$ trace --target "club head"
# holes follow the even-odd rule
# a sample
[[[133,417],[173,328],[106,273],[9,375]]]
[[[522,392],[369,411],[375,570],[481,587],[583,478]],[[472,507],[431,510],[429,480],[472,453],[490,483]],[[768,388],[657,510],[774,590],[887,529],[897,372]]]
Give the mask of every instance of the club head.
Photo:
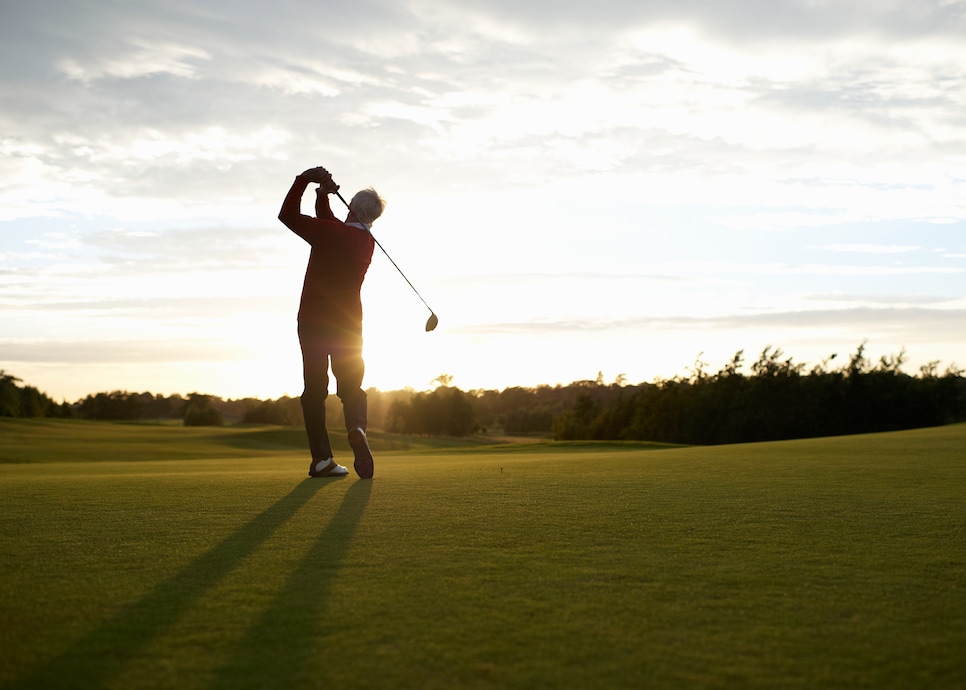
[[[426,332],[433,331],[437,327],[438,323],[438,318],[435,313],[431,313],[431,315],[427,321],[425,328]]]

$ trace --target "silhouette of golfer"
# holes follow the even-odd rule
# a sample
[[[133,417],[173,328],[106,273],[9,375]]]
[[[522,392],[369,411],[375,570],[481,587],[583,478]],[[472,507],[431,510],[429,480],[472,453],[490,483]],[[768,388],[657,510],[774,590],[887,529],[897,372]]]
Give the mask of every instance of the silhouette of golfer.
[[[335,462],[325,422],[325,402],[328,396],[329,362],[337,384],[337,394],[342,402],[349,442],[354,454],[354,468],[359,477],[369,480],[373,475],[373,460],[367,439],[367,398],[362,386],[364,375],[361,288],[374,251],[374,240],[366,227],[381,215],[386,203],[372,188],[360,191],[351,200],[345,222],[338,220],[330,208],[328,196],[339,189],[326,169],[316,166],[297,176],[284,200],[278,217],[281,222],[311,246],[298,315],[298,335],[302,353],[304,386],[301,403],[311,454],[310,477],[342,477],[348,474],[347,468]],[[314,218],[301,214],[301,199],[309,183],[318,183]]]

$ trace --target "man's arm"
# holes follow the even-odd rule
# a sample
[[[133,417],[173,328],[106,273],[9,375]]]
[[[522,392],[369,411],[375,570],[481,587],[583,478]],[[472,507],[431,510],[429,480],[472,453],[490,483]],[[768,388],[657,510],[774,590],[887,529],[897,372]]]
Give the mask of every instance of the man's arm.
[[[302,218],[309,218],[301,214],[301,198],[310,181],[304,173],[296,177],[284,200],[278,216],[279,220],[290,229],[297,232],[297,227],[301,222]]]
[[[323,185],[316,190],[317,195],[315,204],[316,218],[324,220],[338,220],[331,209],[328,194],[331,192],[325,191],[325,186]]]
[[[338,191],[339,186],[334,184],[329,173],[323,167],[309,169],[297,176],[284,200],[278,216],[280,221],[314,247],[333,232],[345,226],[334,215],[329,207],[327,195]],[[301,213],[301,199],[309,183],[319,183],[321,191],[316,201],[317,219]]]

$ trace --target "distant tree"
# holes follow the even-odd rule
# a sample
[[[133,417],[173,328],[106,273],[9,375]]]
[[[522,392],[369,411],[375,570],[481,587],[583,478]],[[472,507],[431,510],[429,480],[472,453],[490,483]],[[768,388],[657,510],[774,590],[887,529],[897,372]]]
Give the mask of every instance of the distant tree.
[[[7,417],[20,417],[22,403],[20,389],[17,383],[21,382],[21,379],[8,374],[4,370],[0,370],[0,416]]]
[[[452,375],[443,373],[439,375],[431,382],[434,387],[447,387],[451,386],[454,378]]]
[[[32,386],[19,386],[22,380],[0,369],[0,417],[71,417],[70,407],[66,403],[59,405],[45,394]]]
[[[587,393],[581,393],[576,400],[572,409],[565,411],[552,421],[552,430],[555,438],[559,440],[566,440],[589,439],[594,438],[594,423],[602,409],[600,403]]]
[[[524,434],[536,432],[543,432],[551,430],[556,411],[550,405],[537,403],[532,406],[522,407],[508,411],[503,415],[502,424],[503,430],[509,434]]]
[[[466,436],[476,431],[476,417],[470,397],[457,388],[441,387],[429,393],[414,393],[409,400],[395,400],[390,406],[387,416],[387,430],[398,433],[422,435]]]
[[[47,416],[50,406],[51,401],[35,387],[29,386],[25,386],[21,391],[21,416],[26,417],[42,417]]]
[[[465,436],[473,433],[476,429],[475,411],[469,398],[464,392],[457,388],[448,388],[442,393],[446,410],[444,428],[444,434],[451,436]]]
[[[79,404],[79,414],[82,418],[102,420],[138,420],[142,418],[142,414],[145,408],[145,401],[139,394],[122,391],[115,391],[107,393],[103,392],[88,396]]]
[[[249,406],[242,419],[243,423],[258,424],[270,424],[286,426],[297,426],[302,424],[302,414],[299,400],[285,397],[272,401],[261,401]]]
[[[184,408],[183,419],[184,426],[222,426],[223,420],[221,413],[214,407],[213,400],[213,396],[196,393],[191,393]]]
[[[154,395],[148,392],[143,392],[136,397],[141,401],[141,419],[169,419],[181,417],[185,401],[180,395],[173,395],[169,397],[162,395]]]

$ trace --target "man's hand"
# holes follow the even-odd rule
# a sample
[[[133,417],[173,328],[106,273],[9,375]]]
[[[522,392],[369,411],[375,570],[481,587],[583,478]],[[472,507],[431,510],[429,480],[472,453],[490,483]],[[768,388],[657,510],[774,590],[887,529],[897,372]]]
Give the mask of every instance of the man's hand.
[[[327,180],[320,182],[320,186],[317,191],[323,194],[333,194],[337,192],[340,188],[340,186],[334,182],[330,176]]]
[[[324,167],[317,167],[306,170],[301,176],[311,182],[321,184],[317,192],[324,194],[330,194],[338,192],[340,186],[335,184],[330,173]]]
[[[332,178],[330,173],[324,167],[314,167],[316,168],[311,168],[302,173],[300,176],[311,182],[322,184],[327,182],[331,182]]]

